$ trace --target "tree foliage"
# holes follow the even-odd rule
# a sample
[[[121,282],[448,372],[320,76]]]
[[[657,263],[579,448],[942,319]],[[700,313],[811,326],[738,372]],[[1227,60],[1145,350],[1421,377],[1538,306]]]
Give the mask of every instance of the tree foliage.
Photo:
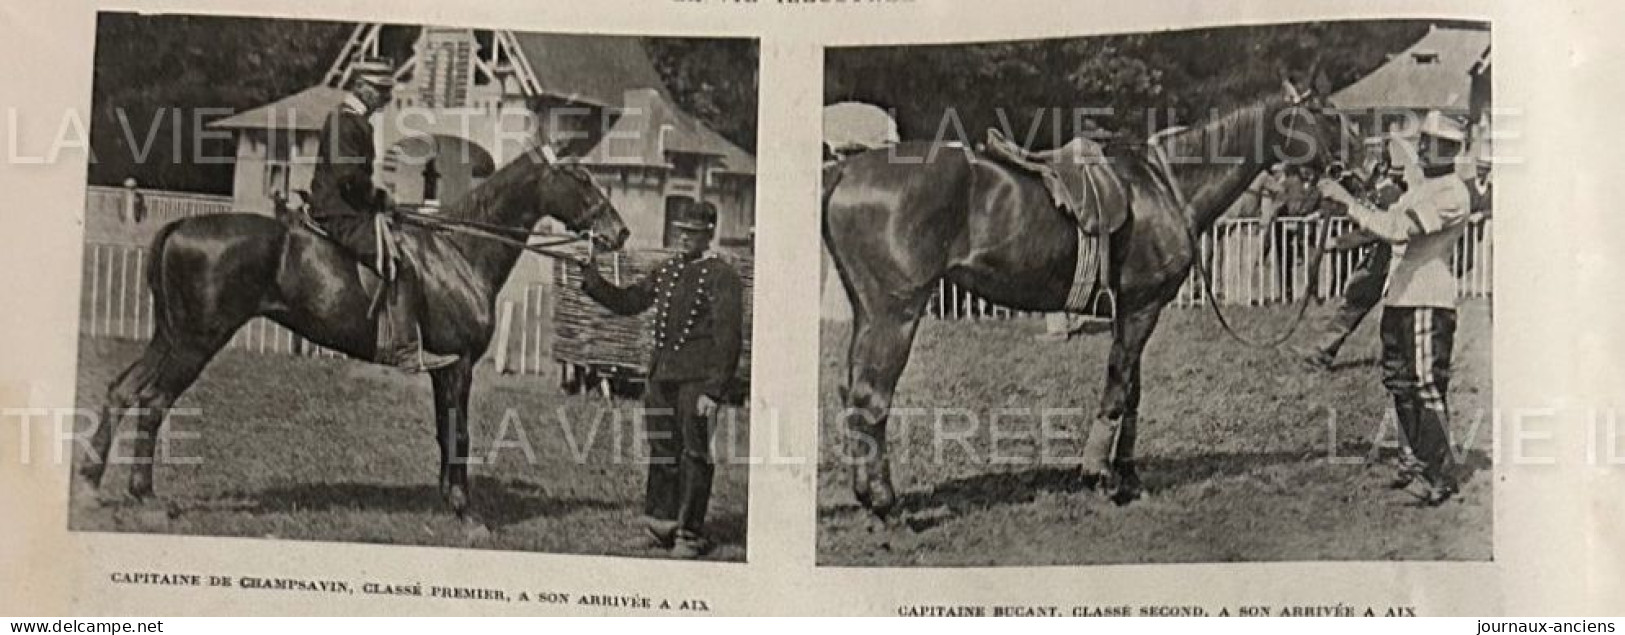
[[[205,129],[203,124],[228,114],[261,106],[320,83],[355,25],[350,23],[201,16],[104,13],[99,15],[94,58],[92,108],[89,116],[92,157],[89,181],[98,184],[116,184],[131,176],[148,188],[219,193],[231,193],[235,145],[223,132]],[[756,139],[757,47],[754,39],[651,38],[645,46],[677,104],[744,148],[754,150]],[[390,25],[380,32],[380,52],[401,61],[410,55],[417,28]]]
[[[1217,28],[1185,31],[961,45],[832,48],[826,55],[825,102],[866,101],[894,111],[902,138],[978,141],[982,130],[998,126],[1035,148],[1058,145],[1075,136],[1102,134],[1091,125],[1132,137],[1143,137],[1167,125],[1193,122],[1213,112],[1278,89],[1284,76],[1305,84],[1312,69],[1332,87],[1347,86],[1426,33],[1430,21],[1349,21]]]
[[[755,39],[650,38],[645,47],[678,106],[726,138],[750,152],[755,153],[757,137],[758,70],[758,45]]]
[[[90,130],[93,160],[89,176],[93,183],[112,184],[134,176],[144,187],[225,193],[230,192],[235,146],[217,131],[205,131],[202,125],[224,114],[256,107],[319,83],[352,27],[343,23],[172,15],[150,16],[105,12],[98,17]]]

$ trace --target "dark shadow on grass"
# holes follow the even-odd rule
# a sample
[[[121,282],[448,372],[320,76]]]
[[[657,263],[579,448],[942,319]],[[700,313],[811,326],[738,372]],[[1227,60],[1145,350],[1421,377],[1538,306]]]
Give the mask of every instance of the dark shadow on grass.
[[[724,511],[715,509],[705,526],[709,538],[717,545],[737,545],[743,550],[747,543],[747,515],[745,509],[736,511],[732,510]]]
[[[1375,448],[1369,441],[1360,442],[1339,444],[1339,455],[1346,457],[1365,457],[1369,463],[1374,462],[1392,466],[1399,456],[1398,447],[1385,447]],[[1457,477],[1463,485],[1470,481],[1480,472],[1491,469],[1493,463],[1488,453],[1478,449],[1469,449],[1455,452],[1458,470]]]
[[[991,472],[940,483],[928,491],[907,492],[900,494],[896,510],[905,516],[945,508],[952,512],[947,518],[939,514],[931,518],[912,518],[907,521],[911,528],[921,531],[970,513],[1003,507],[1030,503],[1041,493],[1073,494],[1093,489],[1094,480],[1084,478],[1075,466],[1048,466],[1008,472]],[[1171,490],[1219,477],[1236,476],[1272,466],[1311,461],[1313,454],[1301,451],[1286,452],[1240,453],[1218,453],[1145,459],[1138,462],[1138,471],[1146,490],[1151,492]],[[820,520],[825,520],[862,511],[855,502],[823,506],[819,511]]]
[[[1359,368],[1374,368],[1380,365],[1380,359],[1375,357],[1369,357],[1337,362],[1333,363],[1327,370],[1334,373]]]
[[[248,502],[240,511],[259,514],[344,510],[358,510],[392,513],[452,514],[435,484],[402,485],[371,483],[304,483],[249,492],[234,493],[227,497]],[[541,517],[567,515],[580,510],[613,511],[627,508],[632,503],[597,499],[549,497],[544,490],[531,483],[512,479],[500,481],[494,478],[477,476],[472,478],[472,512],[491,529],[497,530]]]

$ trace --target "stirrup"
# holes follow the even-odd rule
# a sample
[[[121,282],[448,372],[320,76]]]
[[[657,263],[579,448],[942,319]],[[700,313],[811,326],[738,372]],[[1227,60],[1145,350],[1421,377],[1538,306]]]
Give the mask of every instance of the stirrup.
[[[1100,333],[1113,327],[1116,323],[1117,311],[1117,305],[1115,293],[1110,287],[1103,286],[1090,301],[1087,312],[1076,314],[1083,320],[1084,326],[1074,330],[1090,333]]]

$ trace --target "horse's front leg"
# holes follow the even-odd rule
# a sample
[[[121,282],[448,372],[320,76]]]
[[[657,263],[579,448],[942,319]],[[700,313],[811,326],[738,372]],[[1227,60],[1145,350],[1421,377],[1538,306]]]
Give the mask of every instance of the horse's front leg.
[[[1140,482],[1134,462],[1134,447],[1137,435],[1137,421],[1141,392],[1140,372],[1143,350],[1159,318],[1163,305],[1135,309],[1125,314],[1115,334],[1108,364],[1106,384],[1095,420],[1084,448],[1082,471],[1084,476],[1095,480],[1097,487],[1121,504],[1134,500],[1140,493]]]
[[[472,364],[465,358],[456,364],[434,371],[431,376],[434,390],[437,439],[440,451],[440,491],[446,502],[460,518],[468,519],[469,495],[468,465],[470,441],[468,427],[470,389],[472,377]]]

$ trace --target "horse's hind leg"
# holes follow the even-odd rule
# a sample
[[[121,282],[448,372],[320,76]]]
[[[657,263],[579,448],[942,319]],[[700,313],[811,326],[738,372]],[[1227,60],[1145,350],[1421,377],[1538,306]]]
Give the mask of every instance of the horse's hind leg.
[[[850,350],[848,384],[843,396],[845,428],[847,435],[847,459],[850,463],[852,484],[857,500],[880,518],[886,518],[896,501],[890,470],[888,451],[887,420],[898,380],[906,364],[927,295],[922,292],[903,303],[873,308],[859,306],[855,313],[854,332]]]
[[[173,404],[196,380],[218,348],[193,344],[173,346],[153,375],[151,380],[134,393],[134,415],[137,425],[134,441],[134,463],[130,478],[129,493],[139,500],[153,495],[153,473],[156,460],[156,446],[159,430]]]
[[[99,489],[102,484],[112,446],[113,435],[118,425],[118,419],[134,405],[133,396],[142,380],[163,354],[157,341],[149,345],[142,357],[124,370],[110,385],[107,395],[95,421],[95,427],[90,440],[90,452],[81,459],[79,473],[93,488]]]
[[[169,346],[161,335],[149,342],[141,357],[121,372],[109,386],[90,440],[90,452],[81,459],[79,474],[93,487],[99,489],[102,484],[112,449],[114,436],[123,418],[137,413],[141,397],[155,380],[169,353]]]

